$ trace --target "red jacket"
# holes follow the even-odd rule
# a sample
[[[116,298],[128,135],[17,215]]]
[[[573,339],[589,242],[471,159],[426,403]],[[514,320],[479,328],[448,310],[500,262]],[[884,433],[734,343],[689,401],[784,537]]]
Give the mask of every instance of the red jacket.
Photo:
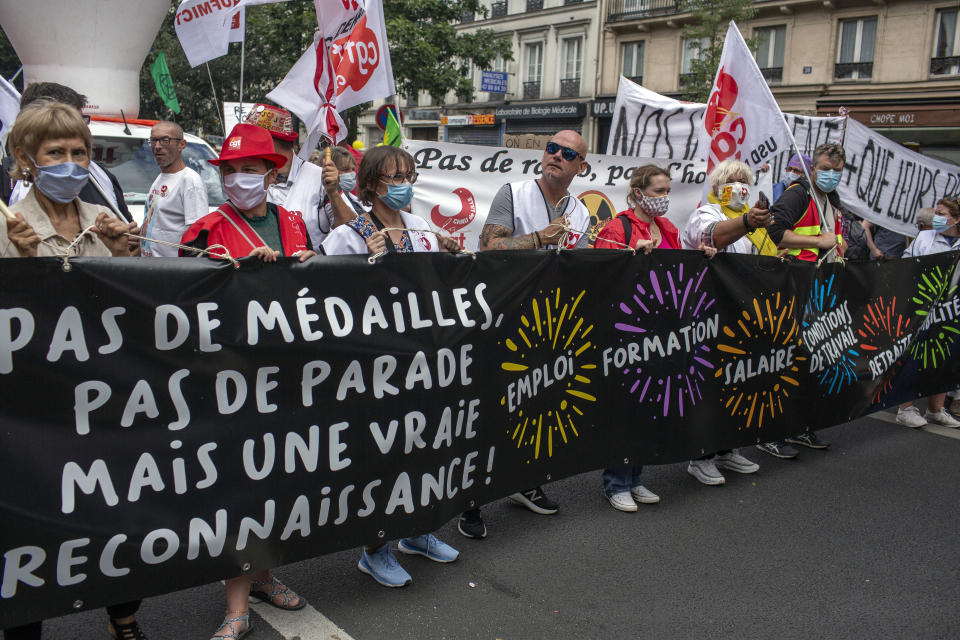
[[[216,245],[223,245],[232,257],[236,258],[248,256],[253,249],[265,244],[241,214],[228,203],[224,203],[221,207],[192,224],[182,237],[181,244],[203,249]],[[310,247],[305,225],[301,217],[269,202],[268,207],[276,208],[279,222],[281,238],[285,256],[291,256]],[[191,256],[191,252],[181,249],[180,256]]]
[[[632,210],[625,210],[607,222],[599,234],[592,248],[606,248],[623,249],[625,241],[623,218],[631,224],[631,234],[630,245],[635,249],[639,241],[651,239],[649,225],[637,218]],[[661,234],[661,244],[657,248],[681,249],[679,233],[675,226],[664,216],[653,218]]]

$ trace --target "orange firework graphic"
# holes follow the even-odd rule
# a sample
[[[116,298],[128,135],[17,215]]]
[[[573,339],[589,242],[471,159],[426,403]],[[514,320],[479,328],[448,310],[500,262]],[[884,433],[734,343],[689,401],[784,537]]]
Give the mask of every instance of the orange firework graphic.
[[[529,306],[522,310],[516,336],[505,339],[503,343],[507,350],[501,365],[502,370],[514,375],[500,402],[512,415],[507,433],[518,449],[525,447],[533,460],[553,456],[554,447],[568,444],[574,438],[579,437],[578,420],[584,417],[586,406],[597,401],[591,390],[598,366],[590,359],[596,349],[589,337],[594,328],[580,313],[585,290],[567,299],[558,288],[530,301]]]
[[[715,376],[724,384],[721,394],[722,405],[731,417],[744,419],[740,429],[755,427],[761,429],[765,421],[771,421],[784,412],[784,400],[790,397],[791,390],[799,387],[800,363],[808,359],[795,351],[800,345],[799,324],[795,308],[795,297],[783,300],[779,292],[771,296],[754,298],[748,309],[743,310],[736,323],[723,326],[721,340],[717,347],[721,357]]]

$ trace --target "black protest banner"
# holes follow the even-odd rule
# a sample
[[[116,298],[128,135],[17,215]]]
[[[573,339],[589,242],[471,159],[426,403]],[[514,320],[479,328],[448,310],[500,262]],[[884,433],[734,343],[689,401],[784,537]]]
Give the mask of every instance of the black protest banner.
[[[837,423],[898,401],[954,387],[960,358],[954,254],[865,265],[785,264],[770,258],[722,255],[709,262],[696,252],[672,251],[639,256],[613,251],[490,253],[477,256],[389,255],[373,266],[362,256],[267,264],[244,260],[239,268],[206,260],[72,260],[69,273],[54,259],[4,260],[0,274],[0,383],[2,402],[0,627],[187,587],[373,542],[431,531],[465,509],[550,480],[623,462],[665,463]]]

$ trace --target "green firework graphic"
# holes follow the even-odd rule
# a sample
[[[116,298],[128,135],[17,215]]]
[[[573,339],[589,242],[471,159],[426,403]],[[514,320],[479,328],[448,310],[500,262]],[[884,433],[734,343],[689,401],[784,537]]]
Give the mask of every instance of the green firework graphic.
[[[917,295],[912,298],[913,302],[921,306],[914,314],[923,318],[918,340],[911,346],[910,352],[912,357],[920,361],[922,368],[935,367],[949,358],[956,339],[960,332],[960,317],[946,309],[954,302],[958,286],[952,283],[953,268],[944,269],[938,266],[928,272],[922,274],[918,288]]]

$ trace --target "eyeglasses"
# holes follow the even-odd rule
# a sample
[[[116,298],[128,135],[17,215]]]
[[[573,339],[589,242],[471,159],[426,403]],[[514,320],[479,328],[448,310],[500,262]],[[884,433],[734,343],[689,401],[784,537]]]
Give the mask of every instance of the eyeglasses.
[[[379,178],[387,184],[398,185],[402,184],[408,181],[411,185],[417,182],[418,174],[415,170],[405,174],[400,172],[390,175],[382,174]]]
[[[568,147],[562,146],[555,142],[552,141],[547,143],[545,150],[548,155],[555,155],[558,151],[562,151],[562,158],[570,163],[578,158],[583,159],[583,155],[574,149]]]
[[[152,146],[153,146],[159,143],[162,146],[167,146],[173,141],[178,141],[184,138],[174,138],[167,136],[162,137],[152,137],[147,139],[147,142]]]
[[[82,118],[85,124],[89,125],[89,124],[91,120],[91,116],[88,114],[81,114],[81,118]]]

